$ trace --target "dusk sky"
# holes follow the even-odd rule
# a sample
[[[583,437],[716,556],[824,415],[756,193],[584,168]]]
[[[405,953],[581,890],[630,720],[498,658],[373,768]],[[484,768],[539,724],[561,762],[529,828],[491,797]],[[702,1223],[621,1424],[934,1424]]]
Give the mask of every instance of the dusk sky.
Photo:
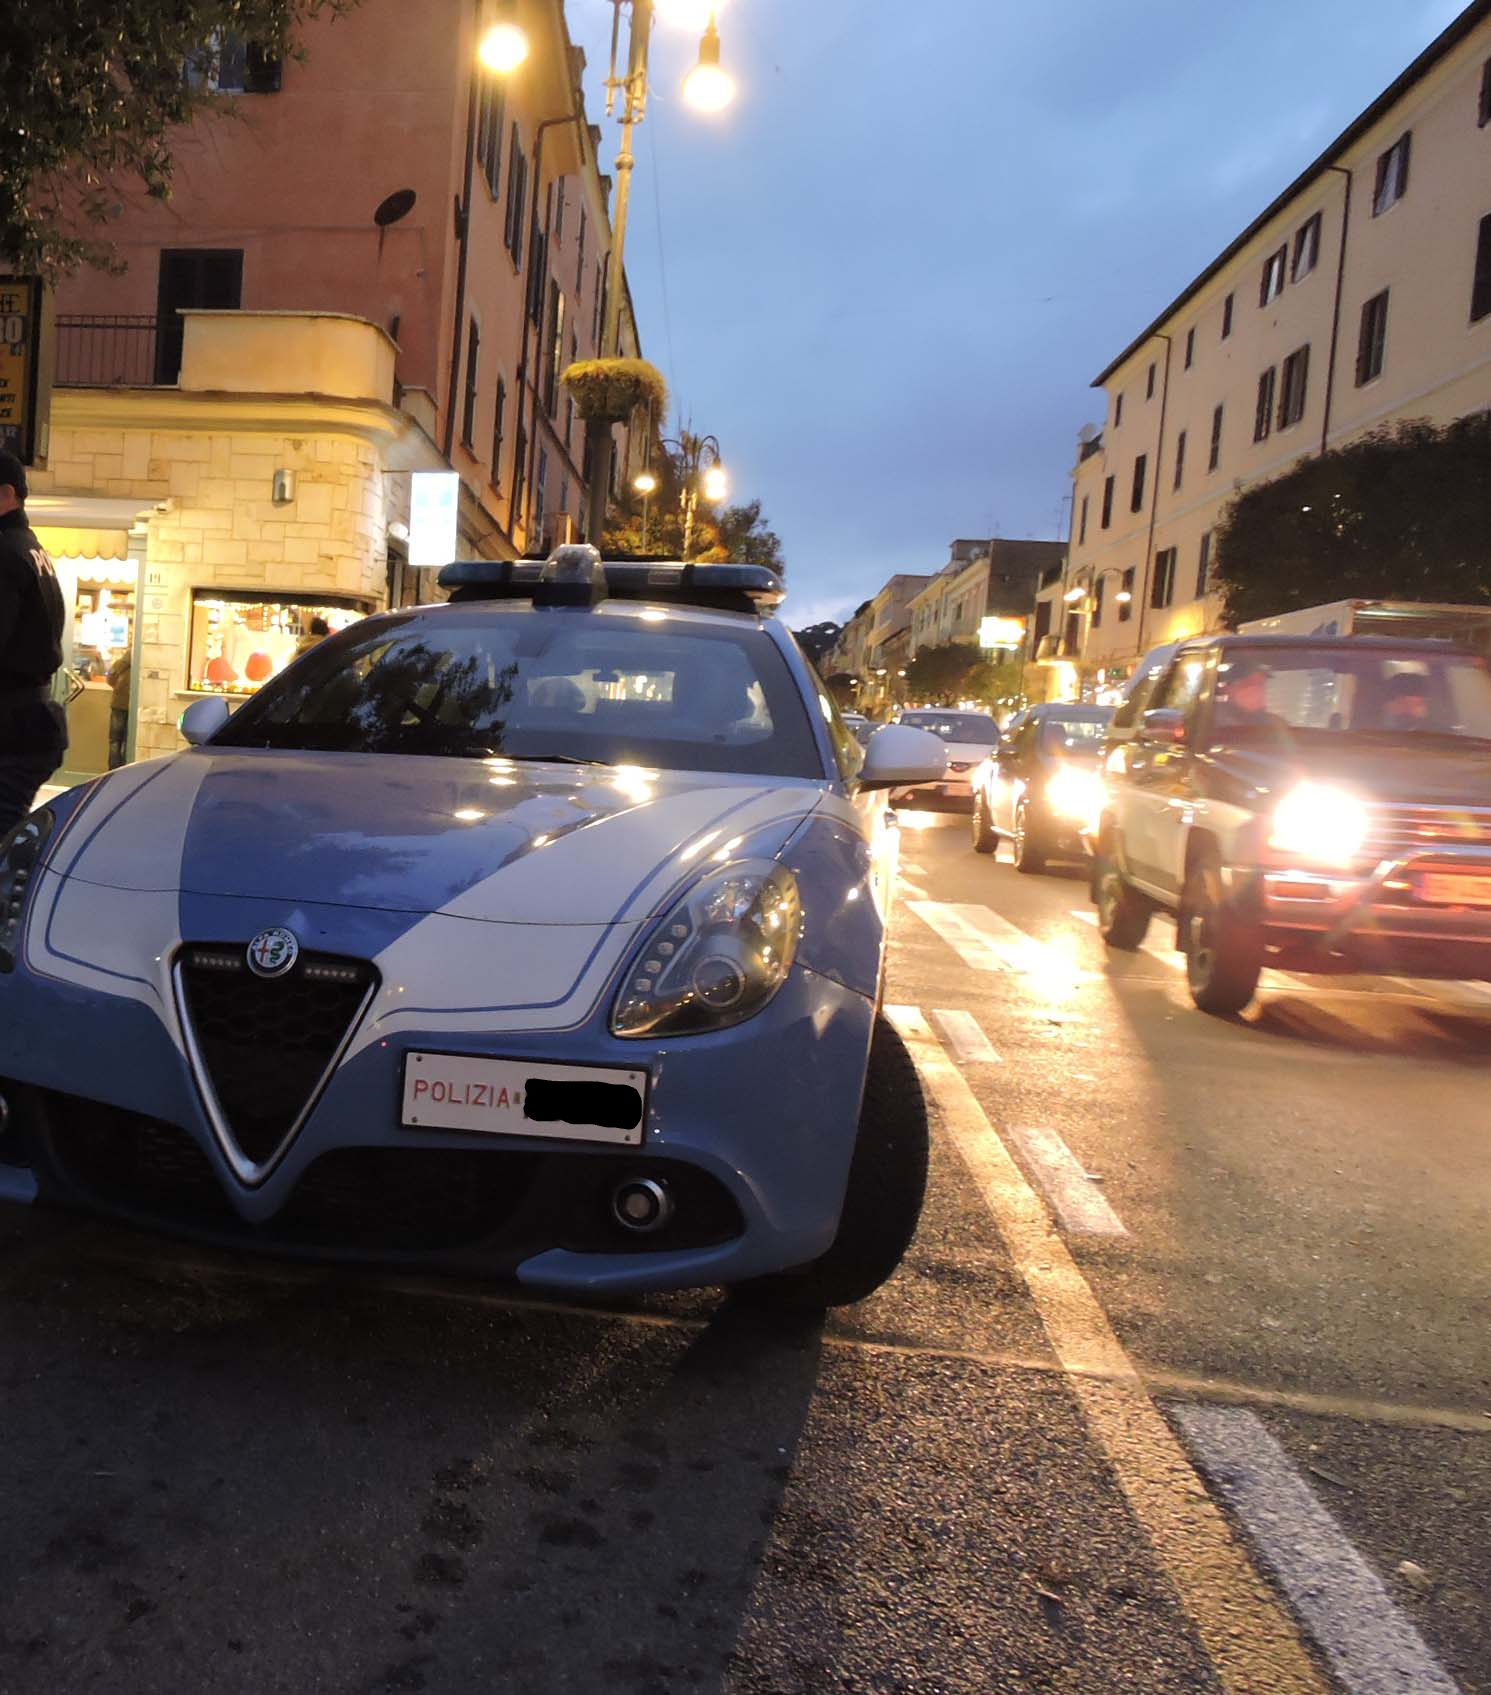
[[[1102,416],[1091,379],[1462,10],[1458,0],[1250,0],[1229,10],[1178,0],[1033,5],[1004,0],[729,0],[718,9],[724,61],[740,82],[738,102],[722,118],[699,118],[677,95],[698,39],[658,26],[653,55],[654,100],[639,136],[627,259],[646,354],[663,369],[683,420],[721,439],[737,498],[759,497],[785,545],[793,625],[844,616],[894,572],[938,570],[954,536],[1066,537],[1069,478],[1078,427]],[[587,99],[598,121],[610,41],[611,0],[567,0],[572,33],[588,54]],[[619,129],[606,121],[601,166],[613,169]]]

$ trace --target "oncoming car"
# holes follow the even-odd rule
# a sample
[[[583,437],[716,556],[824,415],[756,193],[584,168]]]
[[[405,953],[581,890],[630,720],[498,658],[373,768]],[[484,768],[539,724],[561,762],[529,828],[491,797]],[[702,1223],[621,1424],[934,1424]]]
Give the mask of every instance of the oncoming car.
[[[994,854],[1001,836],[1010,840],[1016,869],[1027,874],[1041,872],[1052,858],[1086,859],[1088,838],[1095,833],[1105,800],[1100,766],[1110,713],[1108,708],[1067,704],[1041,704],[1022,711],[1010,722],[998,749],[973,772],[973,845],[979,853]]]
[[[927,1124],[915,1069],[879,1007],[895,835],[885,824],[885,790],[941,774],[942,744],[903,728],[860,750],[772,610],[782,592],[762,568],[603,564],[591,548],[563,548],[547,563],[472,562],[448,568],[451,603],[373,616],[322,642],[233,714],[218,699],[195,702],[182,722],[191,748],[67,792],[0,843],[0,1195],[69,1203],[207,1241],[317,1257],[403,1261],[514,1278],[538,1289],[598,1294],[725,1284],[808,1307],[860,1299],[891,1273],[915,1230],[926,1178]]]
[[[944,778],[931,787],[919,787],[916,793],[898,797],[906,804],[920,807],[941,804],[964,810],[972,809],[971,773],[998,745],[1000,738],[999,725],[993,717],[984,713],[937,709],[907,709],[897,714],[896,723],[933,733],[947,746],[947,769]]]

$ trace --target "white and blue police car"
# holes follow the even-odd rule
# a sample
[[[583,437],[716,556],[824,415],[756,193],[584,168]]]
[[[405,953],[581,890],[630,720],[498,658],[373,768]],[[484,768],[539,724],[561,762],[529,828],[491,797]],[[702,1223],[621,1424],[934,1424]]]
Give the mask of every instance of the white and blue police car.
[[[322,1258],[399,1262],[513,1278],[536,1289],[602,1295],[724,1284],[807,1307],[862,1299],[892,1273],[914,1233],[925,1189],[928,1128],[915,1068],[879,1011],[895,841],[886,791],[941,778],[946,755],[935,736],[892,725],[859,746],[779,620],[780,580],[762,567],[603,561],[591,547],[564,547],[546,562],[459,562],[444,573],[449,602],[372,616],[313,648],[234,713],[216,697],[194,702],[182,720],[188,748],[64,793],[0,843],[0,1199],[74,1205],[203,1241]]]

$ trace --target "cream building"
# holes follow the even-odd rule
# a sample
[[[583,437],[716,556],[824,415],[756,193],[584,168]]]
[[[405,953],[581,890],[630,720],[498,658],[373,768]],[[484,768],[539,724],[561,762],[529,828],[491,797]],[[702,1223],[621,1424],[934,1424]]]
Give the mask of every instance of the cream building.
[[[992,613],[1027,618],[1033,608],[1042,573],[1061,561],[1066,551],[1062,543],[1049,541],[976,540],[962,539],[952,542],[948,565],[926,582],[910,603],[910,653],[913,658],[920,649],[955,642],[977,642],[983,618]]]
[[[1063,593],[1077,620],[1065,624],[1065,657],[1079,657],[1088,686],[1121,678],[1148,647],[1216,625],[1220,606],[1208,591],[1212,538],[1222,513],[1237,491],[1375,427],[1411,417],[1442,423],[1491,405],[1491,0],[1477,0],[1096,379],[1108,403],[1101,435],[1085,432],[1075,469],[1071,545]]]

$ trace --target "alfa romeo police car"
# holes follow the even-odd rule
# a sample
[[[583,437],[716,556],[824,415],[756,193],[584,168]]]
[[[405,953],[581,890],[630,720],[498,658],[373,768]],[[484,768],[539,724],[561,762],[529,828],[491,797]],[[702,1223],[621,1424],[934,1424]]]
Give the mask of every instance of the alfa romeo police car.
[[[235,712],[209,697],[184,714],[188,749],[70,790],[0,842],[0,1197],[68,1203],[219,1244],[477,1270],[552,1291],[625,1292],[721,1284],[808,1306],[861,1299],[892,1272],[914,1232],[924,1191],[928,1132],[915,1070],[879,1008],[895,836],[885,808],[891,787],[940,780],[946,756],[935,736],[892,725],[859,747],[773,611],[783,590],[764,568],[613,562],[571,546],[544,562],[467,562],[448,568],[449,603],[376,615],[319,644]]]

